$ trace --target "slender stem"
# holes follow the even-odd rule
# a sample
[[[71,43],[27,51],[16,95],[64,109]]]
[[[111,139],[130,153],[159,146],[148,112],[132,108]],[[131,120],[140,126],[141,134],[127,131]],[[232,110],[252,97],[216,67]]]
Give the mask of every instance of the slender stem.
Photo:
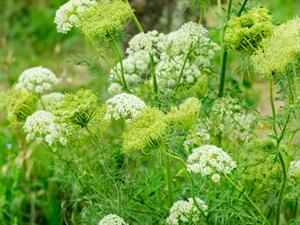
[[[118,58],[121,68],[121,79],[125,90],[130,93],[130,91],[126,82],[124,70],[123,60],[116,42],[115,41],[114,37],[110,34],[109,34],[111,38],[113,45],[115,49],[116,55],[117,53]]]
[[[156,76],[155,65],[154,58],[153,54],[150,54],[151,66],[151,71],[153,86],[153,90],[156,95],[158,92],[158,85]]]
[[[191,185],[192,189],[192,198],[195,205],[201,214],[205,217],[206,217],[204,213],[198,203],[195,196],[195,183],[191,174],[188,170],[186,166],[186,164],[184,160],[177,156],[170,153],[171,152],[166,152],[166,154],[180,162],[182,164],[185,171],[187,175],[191,182],[192,186]]]
[[[255,209],[260,215],[267,223],[268,225],[269,223],[269,222],[266,217],[265,217],[261,211],[256,205],[250,197],[245,193],[243,189],[234,183],[234,181],[225,174],[224,173],[225,178],[244,196]]]
[[[280,223],[280,214],[282,201],[285,189],[287,178],[287,172],[285,162],[283,157],[280,151],[279,154],[279,159],[281,164],[283,176],[283,180],[282,181],[280,190],[277,204],[276,213],[276,225],[279,225]]]
[[[269,98],[272,111],[272,128],[275,135],[277,136],[278,134],[276,126],[276,113],[274,101],[273,90],[273,75],[270,75],[269,80]]]
[[[136,16],[134,12],[132,14],[133,23],[134,22],[137,28],[140,33],[144,32],[143,28]]]
[[[185,67],[190,56],[195,49],[195,47],[191,48],[190,46],[190,49],[186,56],[184,60],[184,62],[181,68],[180,72],[175,88],[175,92],[177,91],[180,86],[180,84],[183,74]]]
[[[227,12],[226,23],[223,29],[222,36],[223,48],[221,62],[220,82],[219,85],[219,97],[223,97],[224,95],[225,80],[226,74],[226,70],[228,54],[228,49],[224,42],[224,37],[227,27],[227,23],[230,19],[231,14],[232,0],[229,0],[228,3],[227,8]]]
[[[237,15],[237,16],[241,16],[242,13],[245,8],[246,4],[247,4],[248,0],[244,0],[244,1]]]
[[[199,0],[199,13],[200,11],[199,16],[198,24],[201,24],[202,23],[204,18],[205,18],[204,11],[205,11],[204,6],[204,0]]]
[[[298,199],[296,199],[293,209],[292,215],[292,219],[295,219],[297,217],[298,203]]]
[[[172,182],[171,165],[170,157],[169,155],[165,156],[167,157],[166,162],[166,175],[167,181],[168,195],[169,207],[171,207],[173,203],[174,198],[173,200]]]
[[[101,165],[106,171],[109,175],[116,189],[118,198],[118,209],[120,214],[122,211],[121,197],[121,193],[119,188],[115,180],[112,172],[109,167],[105,161],[100,161]],[[99,150],[103,149],[102,148],[96,137],[95,137],[91,131],[88,127],[85,127],[85,128],[90,136],[94,143],[98,149]]]
[[[169,151],[168,147],[164,146],[162,146],[162,152],[166,153],[165,156],[166,156],[165,167],[165,173],[166,181],[168,196],[168,203],[169,207],[171,207],[173,203],[173,199],[172,184],[171,164],[169,153]]]

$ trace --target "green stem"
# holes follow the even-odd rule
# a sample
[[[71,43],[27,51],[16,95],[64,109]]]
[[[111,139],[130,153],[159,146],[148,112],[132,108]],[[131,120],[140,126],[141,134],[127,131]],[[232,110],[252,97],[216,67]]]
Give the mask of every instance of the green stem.
[[[181,68],[180,72],[175,88],[175,92],[177,91],[180,86],[180,84],[183,74],[185,67],[190,56],[195,49],[195,47],[191,48],[193,46],[191,46],[189,51],[186,56],[184,60],[184,62]]]
[[[244,0],[244,1],[237,15],[238,17],[241,16],[242,12],[243,12],[248,1],[249,0]]]
[[[103,160],[104,161],[100,161],[101,165],[106,171],[106,173],[108,173],[114,185],[117,192],[118,200],[118,208],[120,214],[122,211],[122,206],[121,193],[119,188],[115,180],[112,172],[106,162]],[[90,136],[94,143],[98,149],[99,150],[103,149],[102,148],[96,137],[95,137],[91,131],[88,127],[85,127],[85,128]]]
[[[276,225],[280,225],[280,214],[282,201],[285,189],[287,178],[287,172],[285,162],[283,157],[280,151],[279,153],[279,159],[281,164],[283,176],[283,180],[282,181],[280,190],[277,204],[276,213]]]
[[[225,177],[229,182],[230,183],[243,195],[244,195],[244,196],[255,209],[259,214],[267,223],[268,225],[269,223],[269,222],[266,217],[265,217],[261,211],[252,200],[244,191],[244,190],[234,183],[235,182],[231,179],[225,174],[224,175]]]
[[[116,53],[121,67],[121,80],[123,84],[125,91],[129,92],[130,93],[131,93],[126,82],[124,70],[123,60],[116,42],[115,41],[114,37],[110,34],[109,34],[111,38]]]
[[[172,179],[171,168],[171,164],[170,157],[168,153],[169,151],[167,147],[165,148],[163,148],[163,152],[167,152],[166,157],[165,168],[166,166],[166,171],[165,173],[167,186],[168,196],[168,203],[169,207],[171,207],[173,203],[174,197],[173,199],[172,184]]]
[[[276,126],[276,113],[274,101],[273,90],[273,75],[274,74],[270,75],[269,80],[269,98],[272,111],[272,128],[275,135],[277,136],[278,134]]]
[[[228,3],[227,8],[227,12],[226,23],[223,29],[222,36],[223,48],[221,62],[220,82],[219,85],[219,92],[218,96],[221,97],[225,96],[224,95],[225,79],[226,75],[226,70],[228,54],[228,49],[224,42],[224,38],[227,27],[227,23],[230,19],[231,14],[232,0],[229,0]]]
[[[140,33],[144,32],[143,28],[136,16],[135,13],[132,13],[132,17],[133,21],[135,24],[137,28]]]
[[[158,86],[156,74],[155,67],[154,57],[153,54],[150,54],[151,67],[151,71],[153,86],[153,90],[156,95],[158,92]]]
[[[202,24],[204,17],[205,19],[204,6],[204,0],[199,0],[199,13],[200,11],[199,15],[200,13],[199,17],[198,24]]]
[[[198,203],[195,196],[195,183],[191,174],[188,170],[186,164],[184,160],[177,156],[170,153],[171,152],[166,152],[166,154],[167,154],[171,157],[175,159],[181,163],[188,177],[189,178],[192,185],[192,198],[194,203],[196,207],[203,216],[206,217],[204,213]]]

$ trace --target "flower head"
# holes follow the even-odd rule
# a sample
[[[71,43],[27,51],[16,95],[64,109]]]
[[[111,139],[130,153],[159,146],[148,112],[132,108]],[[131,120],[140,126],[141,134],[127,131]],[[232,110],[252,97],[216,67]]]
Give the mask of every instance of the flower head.
[[[178,56],[171,56],[164,54],[162,54],[159,62],[156,67],[156,74],[158,83],[160,88],[166,91],[170,90],[172,91],[176,86],[177,85],[184,85],[182,84],[190,85],[195,83],[200,76],[201,78],[201,68],[199,67],[194,63],[189,61],[185,62],[184,57],[186,57],[182,55]],[[183,66],[185,68],[182,70]],[[179,81],[179,77],[181,78]]]
[[[95,0],[70,0],[70,1],[60,7],[57,11],[55,17],[54,23],[55,23],[57,27],[57,31],[60,33],[66,33],[72,29],[74,27],[76,27],[79,21],[79,15],[83,13],[91,6],[97,4]]]
[[[186,55],[188,53],[193,49],[194,54],[199,55],[204,55],[209,58],[213,57],[215,51],[219,49],[219,47],[216,43],[212,42],[210,38],[208,37],[209,33],[203,26],[193,22],[189,22],[184,24],[176,31],[174,31],[162,37],[162,40],[159,46],[162,50],[173,56],[182,54]]]
[[[115,96],[111,98],[106,101],[107,107],[106,116],[104,117],[108,120],[114,119],[117,120],[121,119],[130,120],[135,117],[139,115],[146,106],[144,102],[141,99],[134,95],[125,93],[123,93]]]
[[[273,73],[282,73],[286,71],[288,66],[299,59],[300,53],[300,19],[298,17],[274,28],[273,35],[268,38],[264,39],[261,43],[261,47],[257,50],[255,54],[252,58],[253,59],[254,67],[258,73],[268,76]]]
[[[66,124],[70,127],[76,127],[83,128],[88,126],[91,121],[94,117],[97,111],[97,106],[98,100],[97,96],[90,91],[91,90],[87,90],[81,89],[77,93],[65,94],[58,108],[55,112],[55,114],[58,118],[60,122]]]
[[[153,149],[159,146],[167,132],[168,131],[164,113],[155,108],[146,108],[140,115],[133,119],[130,123],[126,124],[125,132],[123,134],[123,147],[125,154],[133,151]]]
[[[259,46],[260,42],[265,38],[271,36],[273,31],[272,18],[268,13],[268,10],[265,8],[253,8],[247,13],[239,17],[234,18],[229,21],[224,40],[227,45],[232,49],[238,51],[247,53],[251,53],[255,51]]]
[[[236,164],[234,160],[225,152],[221,149],[215,146],[209,145],[204,145],[193,150],[192,153],[188,158],[188,164],[187,166],[190,171],[194,173],[199,173],[203,176],[213,175],[211,177],[214,182],[218,182],[219,178],[217,177],[218,173],[220,173],[229,174],[232,170],[236,168]]]
[[[37,96],[31,93],[26,90],[14,90],[11,96],[7,106],[8,115],[7,118],[11,125],[14,126],[24,123],[29,115],[31,115],[36,109],[36,104],[38,99]]]
[[[150,54],[155,54],[157,50],[157,46],[160,41],[163,34],[159,34],[158,31],[154,30],[146,33],[140,33],[136,35],[130,40],[128,44],[129,46],[126,51],[127,54],[132,55],[133,55],[139,52],[142,52],[149,55]]]
[[[190,224],[192,222],[193,224],[197,224],[199,223],[201,218],[201,214],[195,204],[192,198],[187,199],[189,200],[180,200],[174,203],[170,210],[170,212],[169,216],[165,222],[169,225],[178,225],[184,223]],[[196,197],[196,201],[201,208],[202,212],[206,215],[207,213],[207,209],[208,207],[202,199]]]
[[[102,42],[105,38],[114,36],[122,31],[124,24],[129,21],[132,15],[133,11],[129,4],[127,2],[115,0],[111,1],[104,0],[99,3],[88,8],[85,12],[80,15],[78,25],[79,28],[92,43],[97,43]]]
[[[127,57],[122,61],[124,73],[124,76],[127,84],[130,90],[137,90],[139,86],[143,81],[143,80],[147,78],[149,73],[150,55],[143,52],[138,52],[136,53]],[[118,63],[110,72],[109,77],[110,85],[108,89],[108,92],[112,95],[114,95],[119,94],[123,92],[123,89],[121,85],[122,81],[120,75],[121,77],[122,72],[120,63]]]
[[[201,102],[196,98],[193,97],[186,99],[183,103],[178,106],[180,107],[172,107],[170,111],[167,115],[167,120],[170,125],[174,124],[181,128],[186,129],[190,128],[191,126],[195,124],[198,118],[200,112]]]
[[[28,69],[25,70],[20,76],[17,84],[15,88],[18,90],[26,89],[27,91],[40,94],[50,90],[53,88],[53,85],[57,84],[59,81],[54,73],[50,70],[41,66],[37,67],[35,67]]]
[[[59,143],[64,145],[66,144],[66,140],[64,137],[62,127],[60,127],[60,125],[56,123],[56,119],[54,115],[52,113],[40,110],[38,111],[37,111],[27,118],[25,123],[23,127],[27,135],[26,137],[27,141],[36,140],[39,142],[45,142],[49,144],[47,145],[51,145],[55,143]]]
[[[124,220],[124,219],[115,214],[109,214],[107,215],[101,219],[98,225],[128,225]]]

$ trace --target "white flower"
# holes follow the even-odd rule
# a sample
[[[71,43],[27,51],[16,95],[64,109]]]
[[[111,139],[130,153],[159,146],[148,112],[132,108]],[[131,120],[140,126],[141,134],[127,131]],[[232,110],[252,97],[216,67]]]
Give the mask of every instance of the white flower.
[[[124,75],[126,82],[129,87],[129,88],[133,90],[137,88],[139,84],[143,81],[144,78],[146,78],[149,71],[150,58],[149,54],[147,54],[143,52],[137,52],[136,54],[130,55],[122,61],[124,73]],[[117,83],[121,83],[122,82],[121,75],[122,74],[120,62],[113,69],[111,69],[109,76],[109,81],[111,84],[111,86],[109,86],[108,92],[112,95],[118,94],[122,92],[122,88],[120,85],[116,85]]]
[[[211,178],[214,183],[218,183],[220,180],[220,175],[218,174],[214,174]]]
[[[170,210],[170,212],[169,216],[165,222],[169,225],[178,225],[184,223],[193,222],[193,224],[197,224],[200,222],[201,214],[195,204],[192,198],[187,199],[189,200],[181,200],[174,203]],[[204,201],[199,198],[196,198],[196,201],[205,215],[207,214],[207,208],[208,208]]]
[[[162,40],[159,44],[160,50],[164,51],[173,56],[178,55],[184,54],[185,55],[193,49],[193,52],[198,56],[205,56],[210,59],[214,56],[214,52],[219,49],[218,45],[212,41],[208,36],[209,34],[207,30],[203,26],[193,22],[189,22],[182,25],[179,29],[168,34],[163,36]]]
[[[129,225],[124,221],[125,220],[117,215],[113,214],[109,214],[107,215],[101,219],[101,220],[98,225]]]
[[[27,91],[40,94],[50,90],[52,89],[53,85],[57,84],[59,81],[54,73],[50,70],[46,68],[39,66],[40,67],[35,67],[28,69],[25,70],[20,76],[17,84],[15,88],[18,90],[26,89]]]
[[[60,7],[57,11],[55,17],[54,23],[55,23],[57,27],[57,31],[60,33],[66,33],[71,30],[74,26],[76,26],[79,20],[78,16],[82,13],[89,7],[93,5],[97,4],[95,0],[70,0],[70,1]]]
[[[296,161],[292,161],[290,164],[289,169],[289,175],[295,178],[300,178],[300,160]]]
[[[186,62],[184,66],[184,56],[183,55],[171,57],[165,54],[162,54],[160,60],[160,61],[156,67],[156,74],[159,86],[162,89],[170,89],[172,90],[178,82],[180,77],[181,75],[180,84],[186,83],[189,84],[195,83],[200,76],[201,76],[201,72],[199,67],[195,64],[189,63],[191,62]]]
[[[129,46],[126,51],[127,54],[132,55],[137,53],[138,52],[144,52],[148,54],[155,54],[157,46],[163,35],[158,33],[159,32],[155,30],[144,33],[140,33],[134,36],[129,42]]]
[[[234,160],[225,152],[221,149],[215,146],[209,145],[204,145],[201,147],[195,148],[192,152],[192,153],[188,158],[187,166],[189,171],[193,172],[194,173],[199,173],[203,176],[207,176],[208,175],[213,174],[211,178],[214,182],[218,182],[220,177],[219,176],[218,172],[219,173],[229,174],[232,170],[236,168],[236,164]]]
[[[146,107],[145,103],[139,98],[134,95],[125,93],[123,93],[115,96],[111,98],[106,101],[107,105],[107,108],[105,118],[108,120],[114,119],[117,120],[122,119],[129,120],[135,117],[140,114],[142,110]]]
[[[107,90],[109,94],[114,95],[116,95],[122,93],[122,86],[120,84],[116,83],[111,83]]]
[[[27,117],[25,124],[23,127],[27,135],[26,136],[27,141],[37,140],[39,142],[45,142],[49,144],[50,146],[55,143],[60,143],[64,145],[66,144],[66,139],[64,138],[61,126],[57,124],[55,120],[56,120],[55,116],[51,113],[46,111],[39,110],[32,114],[31,116]]]

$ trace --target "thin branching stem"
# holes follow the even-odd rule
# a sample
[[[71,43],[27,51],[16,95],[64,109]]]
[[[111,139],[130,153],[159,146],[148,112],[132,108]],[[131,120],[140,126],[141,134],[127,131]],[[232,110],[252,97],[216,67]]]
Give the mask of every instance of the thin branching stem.
[[[144,32],[144,30],[142,26],[136,16],[134,12],[133,11],[132,16],[133,21],[137,28],[140,33]]]
[[[152,79],[153,85],[153,91],[156,95],[157,94],[159,89],[158,90],[158,85],[157,81],[156,72],[155,63],[153,54],[150,54],[151,70]]]
[[[242,12],[243,12],[248,1],[249,0],[244,0],[244,1],[237,15],[237,16],[241,16]]]
[[[195,196],[195,183],[193,178],[191,174],[187,168],[185,161],[181,158],[180,157],[170,153],[171,152],[166,152],[166,154],[173,158],[181,163],[187,175],[190,180],[192,187],[191,185],[192,189],[192,198],[194,203],[196,207],[203,216],[206,217],[206,216],[201,208],[201,207],[198,203]]]
[[[225,174],[224,175],[225,177],[229,183],[245,197],[248,201],[255,209],[267,224],[269,224],[269,221],[267,219],[258,207],[248,195],[249,194],[246,194],[244,190],[236,184],[235,183],[230,177]]]
[[[221,66],[220,79],[219,88],[219,92],[218,96],[221,97],[225,96],[224,95],[225,81],[226,76],[226,72],[228,53],[228,49],[224,42],[224,38],[227,27],[227,24],[230,19],[231,16],[232,0],[230,0],[228,1],[227,10],[226,22],[225,24],[222,33],[222,39],[221,39],[223,43],[222,44],[223,46],[222,51]],[[241,16],[242,12],[243,12],[248,1],[249,0],[245,0],[242,5],[239,11],[237,16]]]
[[[107,164],[105,160],[101,161],[100,160],[101,165],[106,171],[109,175],[114,185],[117,192],[118,200],[118,208],[120,214],[122,211],[122,200],[121,193],[119,187],[116,182],[112,172]],[[98,149],[99,150],[103,149],[102,148],[99,142],[95,136],[93,134],[90,129],[86,126],[85,128],[88,133],[89,134],[91,139],[93,140],[94,144]]]
[[[269,97],[272,113],[272,128],[275,136],[276,135],[277,137],[278,131],[277,133],[276,122],[276,113],[274,100],[273,91],[273,75],[274,74],[270,75],[269,80]]]
[[[120,65],[121,69],[121,78],[123,86],[126,92],[131,93],[126,81],[125,76],[123,61],[123,59],[120,52],[119,51],[118,45],[117,44],[113,36],[114,35],[109,34],[116,52]]]
[[[227,27],[227,24],[230,19],[231,13],[232,4],[232,0],[230,0],[228,1],[227,10],[226,22],[225,24],[222,33],[222,44],[223,46],[222,51],[221,66],[220,79],[219,88],[219,92],[218,96],[221,97],[225,96],[224,95],[225,82],[226,72],[227,61],[228,53],[228,49],[224,42],[224,38]]]

